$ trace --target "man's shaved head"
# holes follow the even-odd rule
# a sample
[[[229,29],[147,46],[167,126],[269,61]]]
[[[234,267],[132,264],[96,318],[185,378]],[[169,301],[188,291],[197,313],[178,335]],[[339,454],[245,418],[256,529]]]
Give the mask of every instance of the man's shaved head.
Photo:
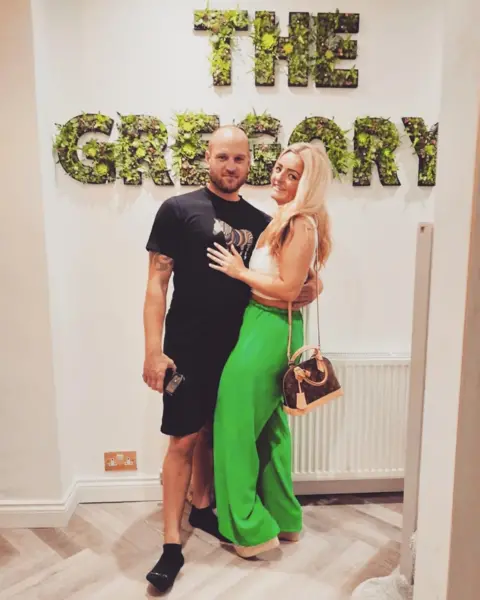
[[[244,131],[238,127],[231,125],[220,127],[215,131],[209,141],[206,155],[206,159],[209,169],[210,185],[222,194],[235,194],[245,182],[247,178],[250,166],[250,154],[248,138]]]
[[[217,144],[232,144],[241,146],[249,154],[249,145],[248,138],[244,131],[238,127],[233,125],[225,125],[217,128],[210,138],[208,146],[210,153]]]

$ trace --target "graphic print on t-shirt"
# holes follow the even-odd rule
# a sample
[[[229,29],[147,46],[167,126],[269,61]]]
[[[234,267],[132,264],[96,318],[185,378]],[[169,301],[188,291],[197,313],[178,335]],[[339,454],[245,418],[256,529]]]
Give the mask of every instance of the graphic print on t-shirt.
[[[223,221],[218,219],[214,219],[214,226],[213,233],[216,235],[223,233],[227,247],[233,244],[244,260],[247,257],[249,252],[253,245],[254,238],[251,231],[244,229],[235,229]]]

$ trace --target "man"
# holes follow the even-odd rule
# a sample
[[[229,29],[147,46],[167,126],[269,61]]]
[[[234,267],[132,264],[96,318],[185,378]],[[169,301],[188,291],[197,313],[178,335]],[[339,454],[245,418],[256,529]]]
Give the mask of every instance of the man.
[[[220,127],[211,138],[206,156],[210,182],[202,189],[167,199],[158,210],[147,245],[149,253],[149,271],[144,310],[145,347],[144,380],[151,389],[163,393],[166,370],[171,369],[186,377],[173,394],[163,394],[164,407],[161,431],[171,437],[163,466],[163,501],[165,526],[163,555],[146,577],[161,593],[170,588],[184,563],[180,535],[180,526],[188,488],[192,477],[193,497],[190,524],[226,542],[219,532],[217,519],[210,502],[212,474],[210,434],[219,381],[224,365],[237,340],[250,291],[242,282],[226,277],[210,268],[206,252],[215,241],[227,247],[233,244],[247,265],[258,238],[271,218],[245,201],[238,193],[245,182],[250,168],[249,138],[238,127]],[[316,281],[305,285],[295,307],[305,306],[315,299]],[[166,319],[166,294],[172,272],[174,276],[174,293]],[[162,338],[165,319],[165,342],[163,347]]]

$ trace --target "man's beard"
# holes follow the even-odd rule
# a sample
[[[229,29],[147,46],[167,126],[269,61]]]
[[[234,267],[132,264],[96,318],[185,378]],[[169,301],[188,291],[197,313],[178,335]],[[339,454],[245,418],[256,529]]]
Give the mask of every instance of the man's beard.
[[[219,190],[224,193],[234,193],[238,191],[242,187],[246,180],[246,178],[241,178],[237,179],[235,183],[229,185],[224,182],[223,178],[218,177],[213,173],[210,172],[209,175],[211,181],[217,188]]]

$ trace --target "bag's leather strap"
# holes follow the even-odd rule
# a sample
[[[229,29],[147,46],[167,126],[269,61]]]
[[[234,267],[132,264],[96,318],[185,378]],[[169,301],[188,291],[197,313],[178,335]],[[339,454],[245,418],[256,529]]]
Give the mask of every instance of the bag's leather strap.
[[[321,349],[320,340],[320,332],[319,309],[319,296],[318,273],[318,247],[319,243],[318,236],[318,227],[316,231],[317,241],[315,252],[314,270],[316,279],[316,288],[317,292],[316,301],[317,323],[317,330],[318,346],[306,346],[295,353],[295,358],[302,354],[305,351],[309,349]],[[295,360],[291,355],[292,324],[292,302],[288,302],[288,314],[289,330],[288,339],[287,356],[289,363]]]
[[[305,345],[297,350],[291,357],[289,362],[292,364],[296,361],[295,360],[305,352],[309,350],[316,350],[317,352],[317,360],[322,362],[323,358],[321,354],[320,354],[318,346],[314,345]]]

